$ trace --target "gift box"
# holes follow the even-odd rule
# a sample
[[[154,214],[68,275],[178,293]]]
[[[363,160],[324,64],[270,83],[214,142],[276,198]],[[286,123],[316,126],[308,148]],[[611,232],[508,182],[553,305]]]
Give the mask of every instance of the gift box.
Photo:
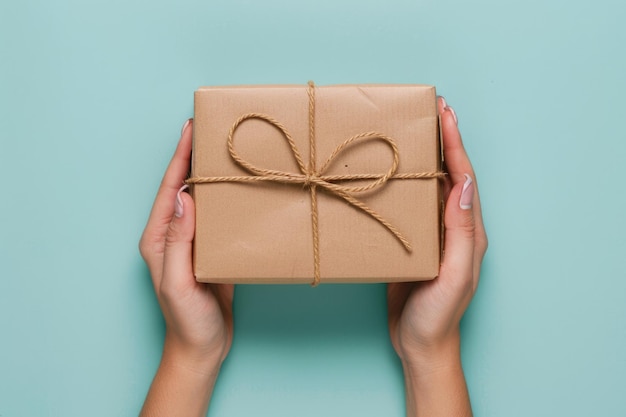
[[[192,164],[189,182],[196,209],[196,225],[193,260],[196,279],[201,282],[226,283],[308,283],[391,282],[429,280],[438,275],[441,253],[442,229],[442,158],[435,88],[421,85],[360,85],[316,86],[310,85],[204,87],[195,92]]]

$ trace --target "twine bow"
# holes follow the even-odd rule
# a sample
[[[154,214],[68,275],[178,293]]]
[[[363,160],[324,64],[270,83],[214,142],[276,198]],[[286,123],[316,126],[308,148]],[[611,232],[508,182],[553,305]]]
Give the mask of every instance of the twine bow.
[[[254,176],[193,177],[186,180],[186,184],[201,184],[221,182],[257,182],[266,181],[301,185],[308,189],[310,194],[313,242],[314,276],[312,285],[316,286],[320,281],[319,229],[318,222],[317,187],[322,188],[330,194],[342,199],[351,205],[363,211],[382,225],[397,239],[408,252],[412,251],[411,245],[398,229],[376,212],[351,194],[369,191],[383,186],[391,179],[423,179],[442,178],[445,174],[441,172],[431,172],[396,174],[399,163],[399,151],[393,139],[378,132],[366,132],[352,136],[336,147],[319,169],[316,166],[315,113],[315,90],[313,82],[309,82],[307,91],[309,98],[309,131],[310,161],[306,165],[290,133],[281,123],[268,115],[257,113],[244,114],[236,120],[229,131],[227,146],[232,159]],[[241,157],[234,148],[234,134],[240,125],[249,119],[257,119],[266,122],[279,130],[289,145],[301,173],[293,173],[256,167]],[[355,143],[369,140],[376,140],[384,143],[392,149],[393,160],[390,168],[385,174],[378,174],[323,175],[325,171],[342,152]],[[338,181],[353,181],[356,180],[372,180],[363,186],[352,186],[334,183]]]

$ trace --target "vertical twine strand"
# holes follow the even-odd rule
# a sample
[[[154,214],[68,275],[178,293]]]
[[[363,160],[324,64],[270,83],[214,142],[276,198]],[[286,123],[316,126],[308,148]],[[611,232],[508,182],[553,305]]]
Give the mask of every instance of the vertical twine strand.
[[[311,183],[309,188],[311,197],[311,211],[313,243],[313,247],[314,277],[312,285],[314,287],[318,285],[321,279],[320,265],[319,230],[319,223],[317,199],[317,184]],[[307,92],[309,99],[309,142],[310,146],[309,169],[309,174],[318,178],[319,174],[316,169],[316,149],[315,126],[315,87],[313,82],[309,80]]]

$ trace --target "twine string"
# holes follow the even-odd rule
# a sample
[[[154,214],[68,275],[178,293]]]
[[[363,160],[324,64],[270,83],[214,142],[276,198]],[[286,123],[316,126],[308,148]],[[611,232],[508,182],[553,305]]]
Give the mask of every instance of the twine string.
[[[315,126],[315,90],[313,82],[309,80],[307,91],[309,102],[309,143],[310,147],[309,162],[309,172],[303,172],[306,176],[306,181],[304,186],[309,188],[310,192],[312,230],[313,244],[313,250],[314,280],[312,284],[314,286],[318,285],[321,279],[320,264],[319,243],[320,239],[319,234],[318,205],[317,207],[317,183],[312,182],[313,177],[318,178],[319,174],[316,169],[316,149]]]
[[[243,168],[254,175],[245,176],[192,177],[184,181],[188,184],[202,184],[222,182],[261,182],[265,181],[289,184],[299,184],[309,189],[311,205],[314,275],[312,285],[316,286],[321,281],[319,244],[320,240],[317,194],[317,186],[367,214],[388,230],[408,252],[413,251],[410,243],[397,228],[379,214],[352,195],[382,187],[391,179],[423,179],[444,178],[445,172],[428,172],[396,174],[399,163],[399,151],[393,139],[383,134],[371,131],[358,134],[347,139],[335,148],[318,171],[316,167],[315,106],[315,85],[309,81],[307,90],[309,101],[309,137],[310,155],[308,164],[305,163],[291,135],[284,125],[270,116],[259,113],[250,113],[240,116],[231,127],[228,136],[227,148],[232,159]],[[252,119],[260,120],[273,126],[280,131],[290,148],[300,171],[300,174],[257,167],[241,157],[236,150],[234,144],[235,133],[241,124]],[[338,156],[352,145],[365,141],[381,141],[391,148],[393,159],[388,172],[376,174],[322,175]],[[356,180],[371,180],[367,183],[358,187],[335,183],[341,181],[351,182]]]

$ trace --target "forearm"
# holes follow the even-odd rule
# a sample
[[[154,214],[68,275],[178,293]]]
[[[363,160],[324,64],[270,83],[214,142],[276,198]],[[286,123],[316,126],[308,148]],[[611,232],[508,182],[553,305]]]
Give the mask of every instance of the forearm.
[[[209,403],[221,364],[219,358],[209,358],[201,362],[191,359],[179,351],[165,343],[162,359],[139,417],[195,417],[206,416]]]
[[[467,387],[461,364],[459,343],[454,342],[439,351],[415,356],[408,361],[403,361],[403,366],[405,378],[407,417],[420,417],[424,416],[431,417],[472,417],[472,412]]]

